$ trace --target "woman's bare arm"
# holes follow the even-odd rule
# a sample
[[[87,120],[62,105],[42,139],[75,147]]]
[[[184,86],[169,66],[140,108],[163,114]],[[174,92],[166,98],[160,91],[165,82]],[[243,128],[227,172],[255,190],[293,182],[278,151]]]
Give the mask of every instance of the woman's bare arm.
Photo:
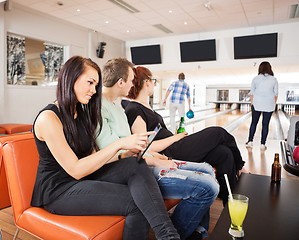
[[[164,139],[158,140],[153,141],[153,142],[150,147],[150,149],[151,151],[160,152],[162,151],[175,142],[178,141],[188,135],[187,134],[186,132],[183,133],[175,134],[175,135],[168,137]],[[133,134],[137,133],[141,133],[145,131],[147,129],[145,121],[141,118],[143,117],[138,116],[135,120],[131,128],[131,130]]]
[[[67,173],[76,179],[80,179],[92,173],[107,163],[111,161],[117,160],[117,152],[122,149],[138,151],[142,150],[147,141],[147,135],[151,134],[152,132],[134,135],[124,138],[118,140],[104,148],[86,157],[79,159],[70,147],[66,140],[63,130],[62,124],[54,112],[46,110],[39,115],[35,123],[34,127],[37,138],[42,141],[45,141],[54,157],[57,161]]]

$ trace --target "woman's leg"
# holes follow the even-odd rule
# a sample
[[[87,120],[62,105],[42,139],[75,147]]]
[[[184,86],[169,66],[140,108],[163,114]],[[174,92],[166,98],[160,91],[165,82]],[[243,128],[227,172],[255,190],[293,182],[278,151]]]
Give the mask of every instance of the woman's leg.
[[[235,138],[224,129],[225,128],[214,126],[216,127],[209,127],[201,131],[191,134],[180,140],[174,143],[161,152],[167,156],[168,156],[178,160],[183,160],[193,162],[204,162],[204,158],[219,145],[225,145],[231,150],[235,163],[236,170],[241,170],[245,162],[242,159],[241,154],[236,143]]]
[[[45,206],[46,210],[54,214],[79,216],[90,215],[113,215],[126,216],[123,235],[123,240],[131,240],[140,239],[147,240],[149,228],[147,220],[134,202],[127,185],[91,180],[80,181],[65,192],[55,201]]]
[[[262,131],[261,144],[265,144],[266,142],[267,137],[269,128],[269,123],[273,112],[263,112],[262,129]]]
[[[219,183],[220,187],[220,191],[218,195],[218,197],[222,199],[224,206],[228,199],[228,192],[224,176],[224,174],[227,174],[230,185],[232,189],[235,187],[237,180],[237,173],[236,168],[234,162],[234,158],[232,152],[228,147],[223,145],[219,145],[219,146],[209,153],[204,160],[211,165],[216,168],[216,177]]]
[[[252,114],[252,118],[250,127],[249,132],[248,142],[253,141],[254,135],[256,131],[256,127],[258,123],[261,113],[262,112],[258,111],[255,110],[253,105],[251,106]]]
[[[170,219],[166,210],[165,205],[158,186],[157,183],[150,170],[144,161],[137,163],[136,158],[127,158],[108,164],[104,166],[94,173],[85,178],[86,179],[102,182],[106,182],[114,184],[124,185],[129,191],[125,194],[133,200],[134,204],[142,213],[150,224],[155,234],[157,239],[179,239],[179,236]],[[123,203],[118,190],[111,186],[110,188],[103,191],[100,187],[98,190],[104,194],[110,190],[115,195],[107,199],[103,207],[109,209],[107,206],[114,208],[113,199],[120,199],[119,205],[126,209],[129,207],[127,202]],[[102,198],[97,199],[102,205]],[[136,226],[134,226],[134,231],[140,231],[142,230],[136,230]],[[129,226],[127,231],[130,231]]]
[[[185,239],[191,235],[197,228],[199,224],[203,232],[203,236],[206,237],[209,225],[209,218],[205,218],[210,206],[214,201],[218,194],[219,190],[219,186],[216,179],[212,175],[191,170],[173,169],[169,169],[154,167],[152,169],[164,198],[171,199],[182,199],[175,209],[171,217],[174,224],[180,235],[181,239]],[[183,166],[187,168],[187,165]]]

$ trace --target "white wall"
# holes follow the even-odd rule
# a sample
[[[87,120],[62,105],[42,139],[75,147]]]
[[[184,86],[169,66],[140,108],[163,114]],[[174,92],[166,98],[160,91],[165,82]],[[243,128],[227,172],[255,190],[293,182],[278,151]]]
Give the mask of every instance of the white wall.
[[[172,80],[177,79],[178,72],[184,72],[186,76],[186,81],[191,86],[196,86],[196,92],[203,93],[202,89],[209,85],[217,84],[223,86],[230,84],[250,85],[252,78],[257,75],[258,64],[263,61],[269,61],[273,68],[274,73],[277,78],[279,83],[289,83],[294,85],[299,82],[299,23],[295,22],[293,23],[281,24],[264,26],[245,28],[224,30],[211,32],[206,32],[159,38],[144,39],[126,42],[126,55],[128,59],[131,59],[130,47],[157,44],[161,45],[162,64],[146,65],[158,79],[162,81],[162,94],[164,97],[168,86]],[[264,58],[254,59],[234,60],[233,51],[233,37],[238,36],[278,32],[278,58]],[[179,43],[184,41],[205,40],[208,39],[216,39],[216,49],[217,61],[181,63]],[[211,97],[207,92],[207,99],[204,98],[202,93],[196,102],[200,105],[206,104]]]
[[[87,29],[49,16],[43,15],[32,10],[26,9],[16,4],[11,11],[3,11],[3,3],[0,3],[0,68],[5,70],[0,72],[0,123],[32,123],[38,111],[48,104],[56,99],[56,87],[26,86],[14,86],[6,84],[6,36],[7,32],[13,33],[41,40],[44,40],[66,46],[66,59],[74,55],[81,55],[85,57],[89,57],[93,60],[98,63],[100,67],[110,58],[125,56],[124,47],[124,42]],[[107,44],[105,51],[104,58],[100,59],[96,57],[96,49],[100,41],[105,41]]]
[[[243,68],[252,67],[254,62],[260,62],[262,59],[257,59],[233,60],[233,37],[238,36],[278,32],[278,57],[268,59],[272,64],[274,66],[280,66],[299,65],[299,31],[298,33],[299,26],[298,22],[291,23],[245,28],[225,30],[212,32],[206,32],[159,38],[144,39],[126,42],[126,57],[131,60],[130,47],[155,44],[161,44],[162,64],[149,65],[153,71],[166,70],[176,70],[180,69],[184,70],[188,69],[193,70],[197,70],[200,65],[200,69]],[[201,62],[181,63],[180,60],[180,54],[179,43],[185,41],[204,40],[206,39],[216,39],[216,49],[217,61],[211,61]]]

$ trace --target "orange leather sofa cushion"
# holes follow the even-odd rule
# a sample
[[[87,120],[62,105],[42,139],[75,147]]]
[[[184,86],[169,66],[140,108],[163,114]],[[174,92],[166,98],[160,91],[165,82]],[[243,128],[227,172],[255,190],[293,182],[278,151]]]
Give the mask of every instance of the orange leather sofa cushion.
[[[0,124],[0,128],[4,129],[5,130],[5,134],[10,134],[26,132],[32,131],[31,130],[33,126],[30,124],[15,124],[12,123],[8,124]]]
[[[11,205],[10,202],[8,190],[6,176],[4,164],[2,157],[2,148],[0,148],[0,209],[5,208]],[[6,137],[4,136],[0,136],[0,138]]]
[[[6,133],[5,129],[0,127],[0,134],[5,134]]]

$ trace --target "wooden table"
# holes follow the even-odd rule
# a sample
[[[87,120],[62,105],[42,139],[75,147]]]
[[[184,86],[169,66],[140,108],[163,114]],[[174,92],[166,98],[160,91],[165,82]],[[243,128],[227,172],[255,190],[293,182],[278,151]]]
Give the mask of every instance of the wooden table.
[[[243,224],[243,228],[245,233],[244,240],[264,240],[268,239],[275,240],[282,240],[286,239],[291,240],[299,240],[299,181],[290,179],[282,179],[280,183],[275,183],[271,182],[271,178],[267,176],[243,173],[236,187],[233,191],[233,193],[239,193],[249,197],[249,204],[247,214]],[[209,239],[210,240],[229,240],[233,239],[228,232],[230,225],[230,219],[228,209],[228,205],[226,205]]]

